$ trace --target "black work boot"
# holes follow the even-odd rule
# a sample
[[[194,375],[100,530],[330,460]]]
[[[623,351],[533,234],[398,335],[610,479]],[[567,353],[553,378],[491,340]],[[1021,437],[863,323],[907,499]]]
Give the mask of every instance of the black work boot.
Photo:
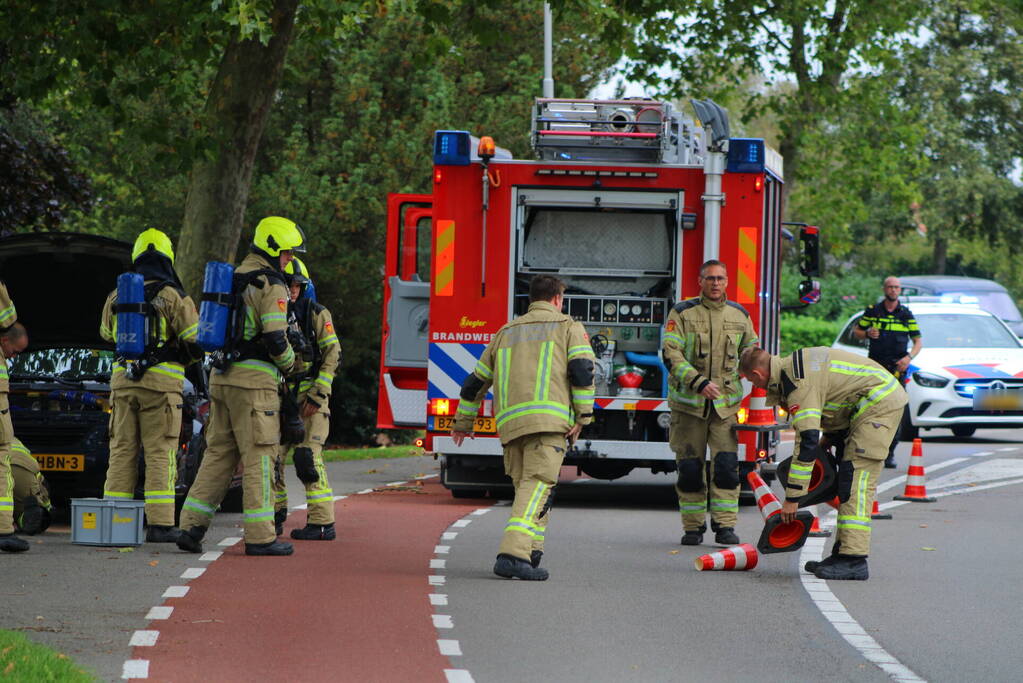
[[[493,570],[496,575],[506,578],[516,578],[528,581],[546,581],[549,577],[549,572],[545,569],[537,567],[533,567],[530,562],[507,554],[498,554]]]
[[[292,539],[301,540],[321,540],[330,541],[336,539],[336,531],[333,523],[325,525],[306,524],[304,528],[300,529],[292,529],[290,535]]]
[[[277,536],[281,536],[283,533],[283,525],[287,518],[288,514],[287,508],[283,508],[275,511],[274,516],[275,529]]]
[[[840,551],[840,541],[836,540],[832,548],[831,555],[820,561],[808,561],[804,566],[804,570],[809,573],[814,573],[819,566],[826,566],[834,563]]]
[[[829,564],[820,563],[813,573],[818,578],[828,580],[868,580],[869,574],[866,556],[856,556],[838,555],[833,557],[833,561]]]
[[[34,535],[42,532],[49,526],[50,518],[49,511],[41,506],[38,502],[35,496],[29,495],[24,500],[24,510],[19,521],[19,526],[22,533],[29,535]]]
[[[533,550],[530,557],[530,563],[532,567],[536,568],[540,565],[543,555],[543,551]]]
[[[30,546],[28,542],[11,533],[0,535],[0,551],[9,552],[23,552],[29,550]]]
[[[175,543],[182,532],[177,527],[171,526],[150,525],[147,529],[146,536],[146,542],[153,543]]]
[[[200,553],[203,551],[202,542],[206,532],[206,528],[199,526],[194,526],[186,530],[181,530],[175,542],[181,550],[194,553]]]
[[[715,543],[720,545],[731,546],[740,544],[740,539],[731,527],[720,527],[715,536]]]
[[[275,540],[267,543],[259,544],[255,544],[245,543],[245,554],[256,556],[287,556],[293,554],[293,546],[289,543]]]
[[[699,530],[686,530],[680,541],[681,545],[689,545],[693,546],[702,544],[703,538],[703,533]]]
[[[886,468],[893,469],[897,467],[896,463],[895,463],[893,455],[889,455],[884,462],[884,467]]]

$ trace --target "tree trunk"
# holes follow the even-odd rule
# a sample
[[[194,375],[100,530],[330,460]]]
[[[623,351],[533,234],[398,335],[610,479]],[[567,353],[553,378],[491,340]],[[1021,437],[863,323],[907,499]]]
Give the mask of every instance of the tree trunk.
[[[948,246],[947,239],[943,237],[936,237],[934,243],[934,247],[932,263],[934,274],[945,274],[947,265],[947,252]]]
[[[207,101],[201,133],[209,136],[213,142],[213,155],[197,160],[192,168],[176,262],[176,268],[186,290],[194,296],[200,292],[205,264],[208,260],[234,261],[241,232],[256,154],[281,76],[286,55],[294,33],[294,22],[299,0],[275,0],[272,16],[273,35],[266,46],[253,39],[232,41],[225,51]]]

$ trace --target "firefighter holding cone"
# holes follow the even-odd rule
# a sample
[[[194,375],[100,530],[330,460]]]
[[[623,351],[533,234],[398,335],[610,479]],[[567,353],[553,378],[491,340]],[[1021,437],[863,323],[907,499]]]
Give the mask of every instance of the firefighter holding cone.
[[[314,299],[311,279],[304,263],[296,257],[285,268],[285,276],[296,321],[312,352],[311,367],[299,381],[297,398],[305,430],[305,439],[291,450],[296,473],[306,488],[307,522],[303,528],[291,530],[291,538],[298,540],[332,540],[336,538],[333,494],[323,462],[322,453],[330,428],[329,404],[333,379],[341,357],[341,347],[334,328],[330,311]],[[279,484],[277,500],[285,512],[287,508],[286,490]]]
[[[787,407],[796,436],[797,451],[790,468],[781,515],[786,523],[794,518],[801,499],[806,493],[824,429],[829,434],[845,431],[844,442],[836,445],[836,452],[841,454],[838,478],[839,506],[836,537],[831,556],[819,562],[807,562],[805,569],[821,579],[846,580],[866,580],[869,576],[867,561],[870,549],[871,513],[878,478],[893,435],[899,424],[907,399],[896,378],[875,362],[858,355],[824,347],[803,348],[783,359],[758,348],[747,349],[741,360],[740,371],[754,386],[767,389],[769,405],[781,404]]]
[[[493,571],[500,577],[542,581],[548,579],[548,571],[540,566],[554,489],[567,448],[592,419],[594,396],[594,356],[583,326],[561,311],[565,286],[561,280],[549,275],[535,275],[530,284],[530,305],[526,314],[504,325],[488,344],[475,368],[463,383],[452,437],[459,447],[466,436],[471,436],[479,406],[492,385],[497,430],[503,446],[505,470],[515,486],[514,501]]]
[[[758,340],[748,313],[741,305],[726,299],[727,273],[724,263],[710,259],[700,268],[700,297],[678,303],[669,313],[662,339],[662,356],[669,373],[670,446],[675,455],[678,473],[676,486],[684,532],[681,545],[702,544],[708,508],[708,482],[710,512],[716,543],[729,546],[739,544],[739,539],[734,530],[738,515],[739,479],[737,438],[732,428],[744,394],[737,370],[739,357],[743,350],[753,346]],[[709,444],[711,453],[710,482],[706,475],[705,454]]]
[[[143,301],[119,301],[120,284],[108,297],[102,310],[100,333],[103,338],[118,345],[118,358],[114,364],[111,381],[110,455],[104,488],[104,499],[133,499],[138,476],[138,452],[143,449],[146,463],[144,488],[147,542],[174,543],[180,532],[174,525],[178,441],[180,432],[185,365],[202,358],[202,351],[195,344],[198,325],[196,306],[186,294],[173,267],[174,255],[171,239],[161,231],[149,228],[140,234],[134,244],[132,269],[143,288]],[[124,357],[125,328],[134,324],[131,315],[140,320],[133,342],[142,342],[142,353],[133,359]]]

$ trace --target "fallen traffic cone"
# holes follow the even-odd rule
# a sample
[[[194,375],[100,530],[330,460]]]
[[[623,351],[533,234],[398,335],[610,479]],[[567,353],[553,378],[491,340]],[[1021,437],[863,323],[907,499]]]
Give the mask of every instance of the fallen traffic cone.
[[[904,493],[893,497],[897,500],[904,500],[914,502],[934,502],[937,498],[927,497],[925,472],[923,463],[922,442],[920,438],[915,438],[913,444]]]
[[[808,511],[799,509],[794,520],[786,523],[781,519],[781,504],[757,472],[753,470],[747,477],[765,521],[765,525],[757,545],[759,552],[766,554],[795,551],[803,546],[813,522],[813,515]]]
[[[814,505],[811,513],[814,516],[812,525],[808,534],[811,537],[831,537],[831,531],[829,528],[825,528],[820,525],[817,505]]]
[[[806,507],[820,503],[834,497],[837,490],[837,472],[829,457],[823,451],[819,451],[814,461],[806,494],[799,500],[799,507]],[[789,473],[793,458],[791,456],[778,464],[777,471],[778,478],[783,488],[787,486]]]
[[[893,517],[891,513],[880,513],[878,502],[875,498],[873,505],[871,516],[871,519],[892,519]]]
[[[737,546],[733,546],[719,551],[703,555],[695,559],[694,564],[697,571],[709,570],[713,571],[748,570],[755,568],[758,562],[758,555],[756,549],[751,544],[742,544]]]

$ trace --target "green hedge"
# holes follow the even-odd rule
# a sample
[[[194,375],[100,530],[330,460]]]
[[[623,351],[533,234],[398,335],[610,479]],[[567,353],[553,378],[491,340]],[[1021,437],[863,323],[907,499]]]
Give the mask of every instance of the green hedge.
[[[833,343],[841,328],[841,323],[790,313],[783,313],[780,318],[781,354],[787,354],[799,348],[814,346],[829,346]]]

